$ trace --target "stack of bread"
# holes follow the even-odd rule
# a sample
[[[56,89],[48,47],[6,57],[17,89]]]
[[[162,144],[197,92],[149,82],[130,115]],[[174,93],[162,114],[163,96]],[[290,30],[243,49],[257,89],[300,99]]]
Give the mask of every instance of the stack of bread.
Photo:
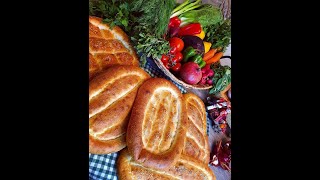
[[[102,23],[102,19],[97,17],[89,16],[89,79],[92,79],[93,77],[109,67],[119,64],[122,65],[128,65],[139,66],[138,58],[132,46],[131,46],[129,38],[124,31],[120,28],[116,26],[111,29],[106,23]]]
[[[107,25],[102,23],[100,18],[89,17],[89,80],[89,152],[93,154],[107,154],[121,151],[117,163],[117,171],[119,179],[215,179],[215,175],[208,166],[209,154],[208,137],[206,133],[206,114],[204,105],[200,98],[193,94],[182,94],[178,88],[171,82],[162,78],[152,78],[138,66],[139,62],[126,34],[118,26],[112,29]]]

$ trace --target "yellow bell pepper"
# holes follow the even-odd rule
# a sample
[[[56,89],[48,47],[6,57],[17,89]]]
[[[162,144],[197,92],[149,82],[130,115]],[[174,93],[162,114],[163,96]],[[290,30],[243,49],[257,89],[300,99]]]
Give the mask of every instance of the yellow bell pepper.
[[[196,36],[202,39],[203,40],[205,36],[205,32],[201,29],[201,32],[198,34],[193,35]]]
[[[203,40],[205,52],[206,54],[210,49],[212,45],[212,43],[204,41]]]

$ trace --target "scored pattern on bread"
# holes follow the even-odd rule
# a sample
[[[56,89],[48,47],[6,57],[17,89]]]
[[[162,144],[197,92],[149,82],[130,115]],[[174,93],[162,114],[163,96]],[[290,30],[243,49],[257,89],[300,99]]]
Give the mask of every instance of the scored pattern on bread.
[[[147,73],[138,67],[134,66],[116,65],[109,68],[91,80],[89,84],[89,152],[95,154],[106,154],[119,151],[126,146],[125,135],[132,106],[134,101],[139,87],[144,81],[150,77]]]
[[[129,154],[127,148],[121,151],[117,163],[118,170],[117,168],[118,175],[120,180],[140,180],[159,179],[163,180],[167,179],[170,180],[174,179],[181,180],[217,180],[214,174],[207,164],[204,164],[193,158],[183,155],[182,154],[175,164],[167,170],[162,170],[154,168],[147,167],[138,162],[134,161],[133,157]]]
[[[181,112],[181,102],[176,100],[179,96],[171,89],[167,88],[160,88],[154,91],[154,95],[150,99],[149,103],[147,105],[147,109],[152,109],[152,113],[147,113],[145,114],[142,126],[144,131],[143,130],[144,135],[142,139],[143,143],[147,150],[158,154],[159,153],[164,152],[169,149],[171,145],[175,135],[177,131],[178,121],[180,117],[178,112]],[[155,121],[155,117],[157,120]]]
[[[176,86],[171,82],[162,78],[152,78],[144,82],[139,89],[133,106],[131,115],[128,126],[127,135],[127,143],[129,151],[134,157],[135,160],[142,163],[147,166],[164,169],[172,165],[181,154],[186,135],[185,127],[187,122],[186,109],[182,94]]]
[[[102,22],[102,19],[94,16],[89,16],[89,79],[91,79],[105,69],[114,65],[130,65],[139,66],[138,58],[132,46],[128,37],[122,29],[116,26],[111,29],[109,25]]]
[[[208,143],[208,137],[206,131],[207,131],[206,114],[205,106],[203,102],[199,97],[194,94],[190,93],[188,93],[183,95],[185,100],[187,111],[188,121],[186,137],[185,146],[183,150],[183,154],[190,156],[201,161],[206,164],[208,164],[210,159],[210,151]]]

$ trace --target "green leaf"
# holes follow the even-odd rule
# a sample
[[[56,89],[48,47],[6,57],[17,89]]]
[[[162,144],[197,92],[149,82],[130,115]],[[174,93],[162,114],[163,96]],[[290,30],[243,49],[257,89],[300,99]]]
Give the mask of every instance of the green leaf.
[[[143,54],[140,59],[142,66],[146,66],[145,65],[147,61],[147,58],[145,54]]]
[[[130,10],[128,7],[128,3],[123,0],[111,0],[113,1],[107,0],[89,0],[89,12],[92,16],[93,15],[103,18],[103,19],[107,19],[102,22],[110,24],[113,28],[116,25],[126,31],[126,33],[130,32],[131,28],[129,25],[131,14]]]
[[[152,46],[148,46],[145,51],[145,52],[149,52],[151,50]]]
[[[112,21],[110,24],[110,29],[114,29],[113,28],[116,24],[115,25],[115,21]]]
[[[210,88],[209,94],[216,94],[215,89],[213,87],[211,90]]]
[[[139,33],[139,36],[143,38],[146,36],[142,33]]]
[[[128,3],[124,3],[120,5],[119,8],[124,10],[128,10]]]
[[[121,22],[125,27],[128,26],[128,20],[126,19],[122,19]]]
[[[215,87],[217,90],[220,90],[222,85],[223,85],[223,78],[220,78],[216,84]]]
[[[98,7],[100,10],[101,11],[106,11],[106,8],[104,4],[100,4],[102,5],[98,5],[100,6]]]
[[[214,86],[209,92],[211,94],[216,94],[220,92],[228,86],[231,82],[231,67],[227,66],[221,66],[221,64],[219,63],[212,65],[213,70],[215,73],[213,78],[212,78]]]

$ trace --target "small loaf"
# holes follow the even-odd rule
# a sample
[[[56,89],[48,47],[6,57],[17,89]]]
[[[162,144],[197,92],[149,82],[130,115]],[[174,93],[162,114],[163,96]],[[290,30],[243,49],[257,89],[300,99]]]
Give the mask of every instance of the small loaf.
[[[167,170],[161,170],[159,169],[146,167],[140,163],[134,161],[132,156],[128,152],[126,147],[120,153],[117,163],[117,170],[118,176],[120,180],[148,180],[152,179],[165,180],[217,180],[214,174],[207,164],[205,164],[188,156],[182,155],[180,157],[174,165]]]
[[[150,77],[147,73],[140,68],[135,66],[116,65],[109,68],[91,80],[89,84],[89,152],[93,154],[106,154],[119,151],[125,147],[126,147],[126,132],[132,106],[136,96],[138,89],[142,83]]]
[[[137,56],[131,44],[130,45],[130,40],[127,35],[120,27],[116,26],[111,29],[108,24],[102,23],[102,19],[94,16],[89,16],[89,81],[95,76],[104,70],[114,65],[128,65],[139,66],[139,61]]]
[[[132,110],[127,132],[127,143],[128,149],[134,160],[146,166],[161,169],[167,169],[173,165],[180,156],[185,143],[187,119],[186,112],[186,108],[183,96],[178,88],[171,82],[162,78],[151,78],[144,82],[139,89]]]
[[[185,146],[183,150],[183,154],[187,155],[192,157],[203,162],[203,163],[208,164],[210,159],[210,150],[208,142],[207,127],[207,122],[205,106],[202,100],[196,95],[192,93],[188,93],[183,95],[185,100],[187,111],[188,120],[186,137]]]

